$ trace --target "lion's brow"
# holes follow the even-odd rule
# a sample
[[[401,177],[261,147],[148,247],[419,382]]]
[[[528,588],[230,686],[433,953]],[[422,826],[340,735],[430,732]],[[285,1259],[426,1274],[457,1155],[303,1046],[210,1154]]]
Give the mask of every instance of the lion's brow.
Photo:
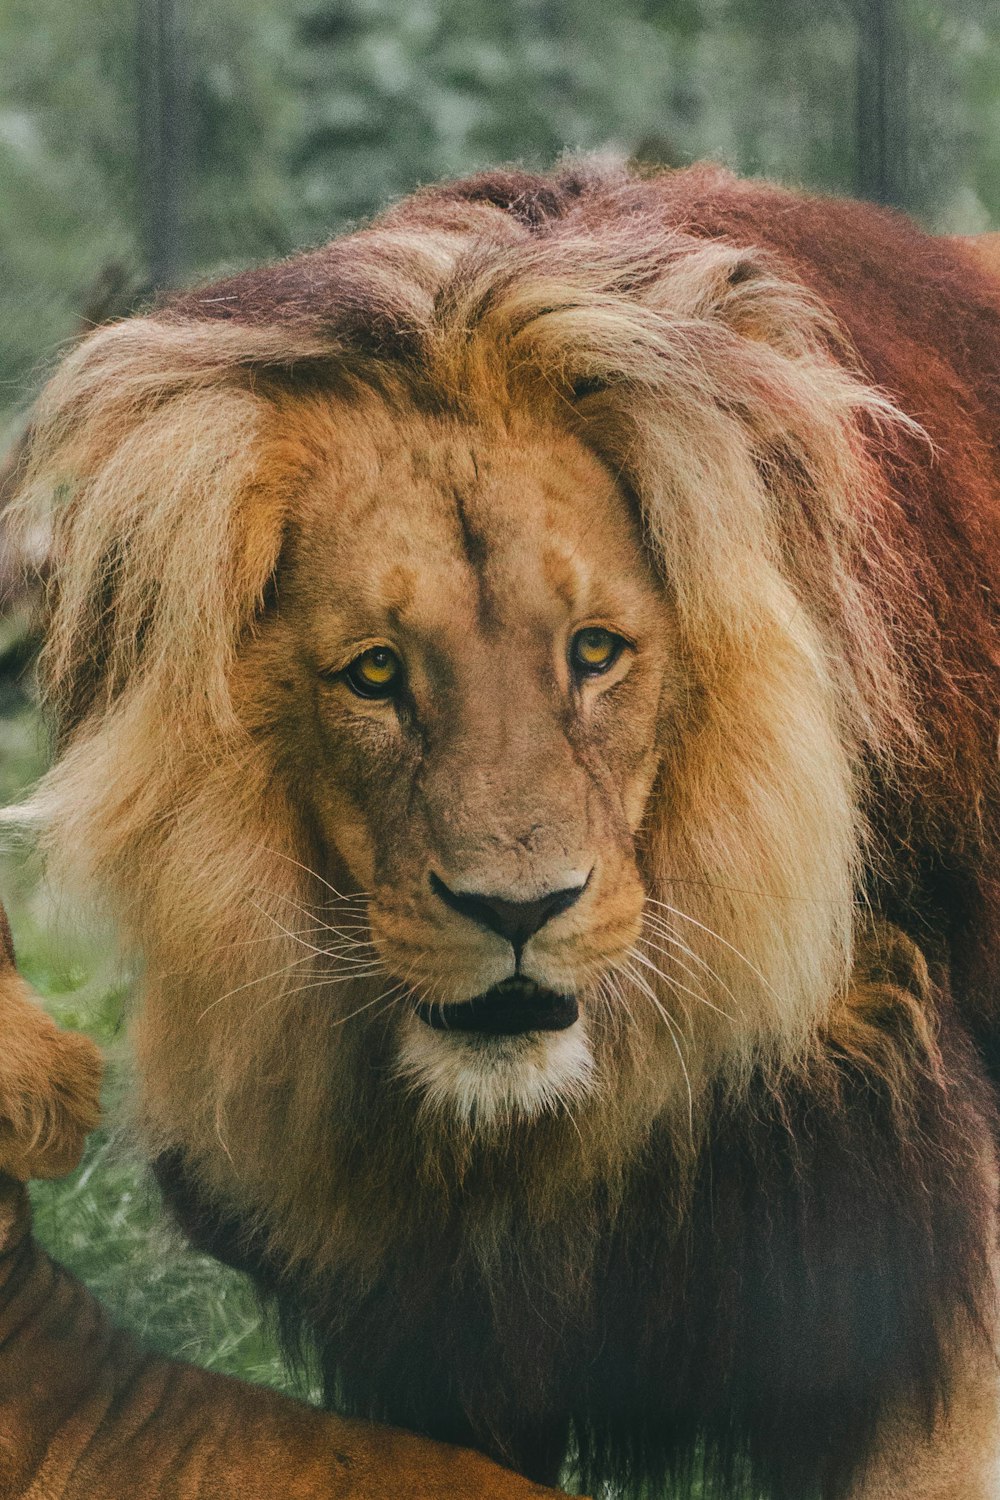
[[[466,497],[459,485],[453,484],[451,488],[457,520],[457,526],[463,552],[474,579],[477,593],[477,617],[480,627],[485,631],[494,630],[498,622],[498,614],[495,601],[487,579],[487,570],[489,547],[485,530],[472,519]]]

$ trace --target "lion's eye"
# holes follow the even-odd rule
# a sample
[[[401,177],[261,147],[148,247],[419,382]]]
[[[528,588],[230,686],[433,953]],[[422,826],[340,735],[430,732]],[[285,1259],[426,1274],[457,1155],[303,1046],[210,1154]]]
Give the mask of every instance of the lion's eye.
[[[589,676],[598,675],[608,670],[618,658],[626,643],[623,638],[606,629],[598,627],[588,627],[576,633],[570,645],[570,663],[573,670],[578,676]]]
[[[387,647],[373,647],[361,654],[344,671],[344,678],[353,691],[360,696],[370,698],[385,698],[393,695],[402,682],[402,664],[398,656]]]

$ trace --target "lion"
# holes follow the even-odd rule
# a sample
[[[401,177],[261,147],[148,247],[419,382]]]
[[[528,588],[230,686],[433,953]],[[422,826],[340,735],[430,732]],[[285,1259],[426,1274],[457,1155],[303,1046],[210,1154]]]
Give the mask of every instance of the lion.
[[[322,1413],[270,1391],[149,1354],[113,1325],[93,1296],[32,1240],[27,1179],[64,1175],[78,1164],[86,1137],[99,1120],[100,1053],[88,1037],[56,1028],[17,973],[9,926],[0,906],[0,1026],[5,1047],[0,1064],[0,1494],[3,1500],[269,1500],[279,1495],[304,1500],[471,1500],[541,1500],[548,1493],[482,1458],[395,1431]]]
[[[590,1489],[790,1500],[986,1500],[1000,1472],[996,1281],[1000,790],[997,751],[1000,452],[1000,286],[987,256],[871,206],[804,196],[705,167],[648,175],[585,159],[544,175],[500,170],[421,192],[329,246],[185,294],[86,339],[57,370],[37,409],[21,506],[51,516],[52,555],[43,679],[58,729],[58,756],[27,808],[56,867],[102,898],[144,967],[136,1018],[137,1130],[175,1214],[195,1243],[247,1271],[321,1363],[328,1401],[343,1411],[478,1449],[541,1483],[556,1484],[567,1462]]]

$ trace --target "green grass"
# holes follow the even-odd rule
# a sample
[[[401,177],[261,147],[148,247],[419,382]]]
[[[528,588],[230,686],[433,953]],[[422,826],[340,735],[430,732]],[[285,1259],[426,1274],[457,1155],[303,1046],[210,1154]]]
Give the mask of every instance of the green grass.
[[[126,1080],[125,1041],[130,983],[109,958],[105,945],[60,910],[31,856],[7,850],[0,852],[0,897],[8,909],[21,969],[57,1022],[91,1035],[106,1055],[105,1124],[91,1136],[82,1166],[64,1181],[32,1184],[37,1238],[97,1294],[120,1322],[161,1352],[260,1383],[294,1391],[245,1278],[190,1250],[169,1225],[147,1171],[131,1153],[118,1124]],[[16,700],[0,718],[0,803],[12,802],[43,769],[46,757],[45,737],[37,712]]]

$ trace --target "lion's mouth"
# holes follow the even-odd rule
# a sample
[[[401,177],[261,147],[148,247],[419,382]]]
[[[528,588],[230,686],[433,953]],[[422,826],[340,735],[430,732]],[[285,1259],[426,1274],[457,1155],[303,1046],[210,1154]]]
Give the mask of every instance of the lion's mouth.
[[[514,1035],[539,1031],[562,1031],[573,1025],[579,1014],[578,997],[546,989],[523,977],[516,977],[506,980],[468,1001],[449,1005],[430,1005],[418,1002],[415,1007],[417,1016],[435,1030],[500,1035]]]

